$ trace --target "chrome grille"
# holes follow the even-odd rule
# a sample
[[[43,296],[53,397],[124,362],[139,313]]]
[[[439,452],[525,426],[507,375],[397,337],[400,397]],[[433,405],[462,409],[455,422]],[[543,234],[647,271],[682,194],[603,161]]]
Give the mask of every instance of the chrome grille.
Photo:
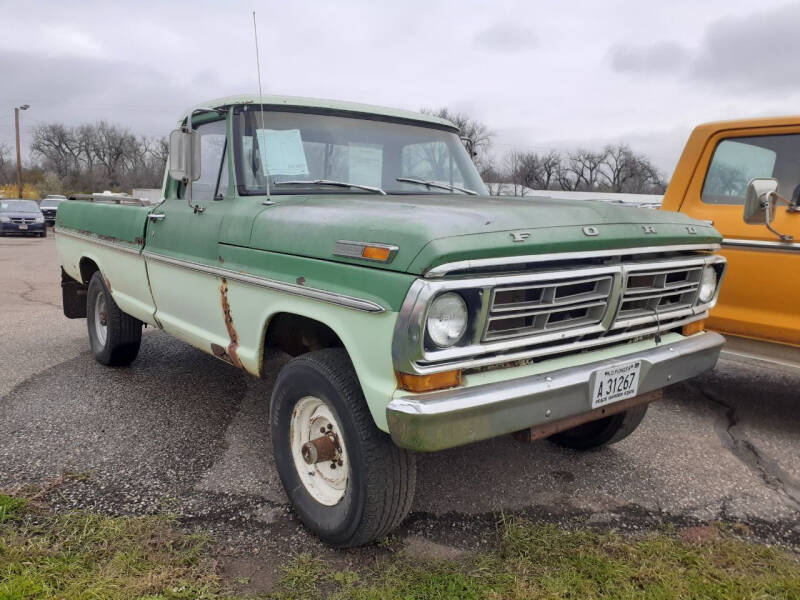
[[[720,282],[725,272],[725,258],[709,252],[719,248],[715,245],[688,245],[637,249],[548,254],[507,259],[491,259],[452,263],[429,271],[430,275],[414,282],[401,309],[393,343],[393,357],[397,371],[424,374],[459,368],[471,369],[556,356],[641,339],[678,329],[686,324],[706,317],[716,302],[716,295],[706,302],[698,302],[698,291],[704,267],[713,266]],[[459,343],[449,348],[438,348],[430,345],[425,334],[427,308],[435,297],[446,292],[460,292],[467,302],[473,323]]]
[[[690,308],[694,303],[701,279],[703,266],[688,267],[665,269],[656,269],[631,273],[628,277],[620,309],[617,316],[617,320],[628,319],[665,313],[682,309]]]
[[[482,341],[491,341],[586,326],[597,325],[601,322],[607,310],[614,277],[610,275],[572,278],[555,281],[519,285],[497,286],[492,291],[488,319]]]
[[[12,217],[11,220],[12,223],[21,224],[31,224],[35,222],[35,217]]]

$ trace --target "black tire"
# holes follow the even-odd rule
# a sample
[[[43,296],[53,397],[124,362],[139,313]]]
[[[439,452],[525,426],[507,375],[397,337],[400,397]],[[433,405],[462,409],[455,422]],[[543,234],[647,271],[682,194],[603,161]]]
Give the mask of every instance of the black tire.
[[[142,322],[123,312],[119,309],[108,290],[100,272],[96,271],[92,276],[87,290],[87,323],[90,343],[90,347],[96,360],[102,364],[109,366],[122,366],[129,365],[136,357],[140,347],[142,331]],[[106,335],[104,341],[99,337],[95,311],[96,305],[101,300],[105,302]]]
[[[47,232],[46,229],[40,233],[39,236],[43,238],[47,236]]]
[[[557,445],[577,450],[588,450],[616,443],[630,435],[641,423],[648,409],[649,404],[643,404],[629,410],[572,428],[551,436],[548,439]]]
[[[344,349],[325,349],[294,358],[281,369],[273,390],[270,408],[270,423],[274,460],[284,488],[297,514],[309,530],[331,546],[350,547],[365,544],[384,537],[406,517],[411,508],[416,481],[416,463],[414,454],[395,445],[387,434],[377,428],[369,411],[353,366]],[[348,475],[342,498],[330,506],[317,501],[308,491],[298,474],[292,454],[290,423],[295,407],[300,400],[309,397],[321,400],[332,413],[340,427],[347,458]]]

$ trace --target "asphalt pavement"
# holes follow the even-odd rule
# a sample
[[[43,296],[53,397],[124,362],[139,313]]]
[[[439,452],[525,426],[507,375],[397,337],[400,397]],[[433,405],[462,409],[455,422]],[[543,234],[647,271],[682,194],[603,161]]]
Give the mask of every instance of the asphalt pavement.
[[[214,531],[228,559],[225,568],[234,573],[250,568],[237,557],[325,549],[298,524],[288,506],[271,457],[267,421],[267,404],[275,374],[285,359],[272,358],[266,379],[257,380],[156,330],[146,329],[138,359],[128,368],[106,368],[95,362],[89,351],[85,320],[66,320],[61,311],[58,258],[52,231],[47,239],[0,237],[0,490],[36,485],[42,499],[57,510],[79,508],[114,514],[174,513],[187,525]],[[576,520],[601,526],[645,528],[667,522],[692,524],[720,520],[745,524],[754,536],[800,546],[800,376],[723,360],[712,373],[667,389],[664,400],[652,405],[641,427],[620,444],[585,454],[559,448],[545,441],[526,445],[507,437],[420,457],[416,498],[409,521],[398,531],[397,538],[424,553],[443,554],[488,542],[497,513],[523,513],[540,520]],[[346,555],[346,560],[379,551],[374,547]]]

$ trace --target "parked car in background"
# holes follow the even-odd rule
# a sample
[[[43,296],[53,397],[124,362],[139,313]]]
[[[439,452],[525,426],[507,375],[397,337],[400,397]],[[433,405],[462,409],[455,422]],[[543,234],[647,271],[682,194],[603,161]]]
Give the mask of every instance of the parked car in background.
[[[55,224],[57,210],[60,203],[66,200],[66,197],[62,195],[49,195],[42,199],[39,205],[40,209],[44,216],[46,224],[51,225]]]
[[[750,362],[759,361],[800,372],[800,283],[797,278],[800,262],[800,117],[750,119],[702,124],[695,128],[687,143],[664,197],[662,208],[711,223],[723,234],[722,253],[728,260],[729,268],[718,304],[711,313],[707,327],[725,334],[727,341],[723,353],[726,357]]]
[[[45,219],[37,203],[31,200],[13,199],[1,199],[0,204],[0,235],[15,234],[46,236],[46,228]]]

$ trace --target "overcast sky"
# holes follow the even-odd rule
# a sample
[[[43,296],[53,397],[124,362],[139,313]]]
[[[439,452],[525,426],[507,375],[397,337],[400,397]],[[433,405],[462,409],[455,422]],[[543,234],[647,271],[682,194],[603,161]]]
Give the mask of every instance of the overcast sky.
[[[468,113],[487,123],[495,135],[494,152],[597,146],[622,139],[649,156],[669,175],[692,126],[703,121],[746,116],[800,113],[800,2],[717,0],[656,2],[625,0],[555,2],[443,0],[364,1],[220,2],[205,1],[137,2],[23,2],[0,0],[0,142],[13,144],[13,106],[28,102],[32,109],[22,114],[23,143],[26,147],[36,123],[58,121],[74,124],[106,119],[151,137],[168,133],[183,108],[216,97],[257,90],[251,10],[258,12],[264,92],[342,99],[414,109],[444,106]]]

